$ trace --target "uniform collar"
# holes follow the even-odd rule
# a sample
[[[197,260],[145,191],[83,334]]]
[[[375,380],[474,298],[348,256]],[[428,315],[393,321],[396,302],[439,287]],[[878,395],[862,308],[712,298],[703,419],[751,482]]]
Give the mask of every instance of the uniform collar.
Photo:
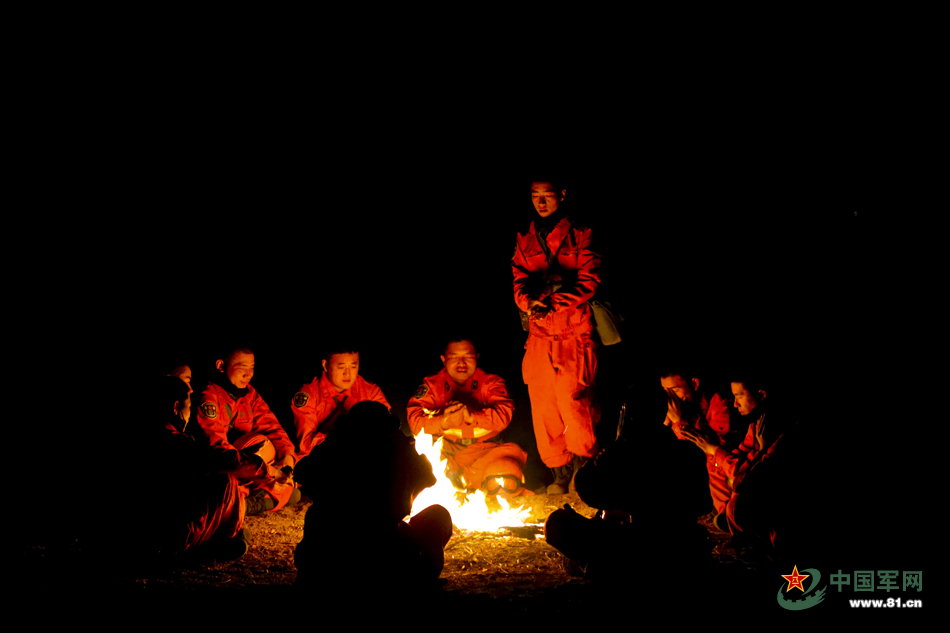
[[[230,381],[225,373],[221,372],[213,375],[211,381],[225,391],[232,399],[237,400],[251,393],[251,386],[249,385],[243,389],[239,389],[234,385]]]
[[[320,384],[321,394],[326,398],[335,398],[339,396],[350,396],[353,387],[340,392],[329,380],[325,371],[320,378]],[[357,384],[359,377],[357,376],[353,386]]]
[[[570,220],[564,214],[554,227],[548,232],[546,242],[551,252],[555,254],[562,241],[569,231],[571,226]],[[534,234],[540,241],[541,237],[539,228],[533,220],[529,232]]]
[[[463,385],[457,384],[444,367],[440,373],[442,379],[447,387],[447,391],[451,391],[455,389],[459,389],[465,391],[478,391],[479,385],[484,384],[486,374],[479,368],[476,369],[472,377]]]

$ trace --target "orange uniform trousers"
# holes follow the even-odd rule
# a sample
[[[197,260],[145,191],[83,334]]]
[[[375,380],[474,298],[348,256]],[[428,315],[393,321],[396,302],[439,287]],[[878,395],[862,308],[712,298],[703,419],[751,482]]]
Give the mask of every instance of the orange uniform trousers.
[[[592,340],[589,332],[578,335],[565,334],[544,335],[531,332],[525,347],[526,351],[523,363],[523,375],[529,391],[534,429],[540,456],[545,465],[552,469],[571,462],[572,456],[593,457],[596,443],[595,427],[600,417],[600,411],[593,393],[593,386],[597,368],[596,343]]]

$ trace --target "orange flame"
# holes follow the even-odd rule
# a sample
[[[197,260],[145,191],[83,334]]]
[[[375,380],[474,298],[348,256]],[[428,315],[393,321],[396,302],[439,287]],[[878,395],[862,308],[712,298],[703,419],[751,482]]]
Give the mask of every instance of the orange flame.
[[[445,507],[451,513],[453,525],[460,529],[476,531],[496,531],[509,526],[517,526],[526,524],[528,520],[528,512],[526,508],[512,508],[506,499],[500,496],[495,496],[502,509],[493,511],[488,507],[484,492],[479,490],[467,495],[467,499],[459,500],[458,491],[444,474],[444,467],[440,467],[442,442],[441,438],[433,445],[431,435],[420,433],[416,440],[416,451],[429,460],[438,482],[415,498],[412,508],[411,517],[430,505],[439,504]]]

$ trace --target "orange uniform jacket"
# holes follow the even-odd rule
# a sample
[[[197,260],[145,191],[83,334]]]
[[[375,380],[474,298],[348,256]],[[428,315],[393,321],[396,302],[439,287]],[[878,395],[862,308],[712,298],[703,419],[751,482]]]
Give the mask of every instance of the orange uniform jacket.
[[[776,470],[785,472],[782,466],[777,466],[770,472],[762,469],[761,464],[774,458],[784,436],[796,427],[797,422],[774,415],[768,415],[764,405],[760,404],[756,412],[756,419],[750,424],[744,441],[738,448],[728,453],[721,449],[716,454],[725,472],[734,479],[733,492],[728,502],[726,511],[731,531],[752,532],[763,538],[769,538],[774,546],[779,532],[795,534],[800,518],[793,515],[797,505],[776,479]],[[744,480],[755,482],[743,485]]]
[[[449,470],[461,474],[467,488],[478,489],[484,478],[484,472],[488,465],[498,459],[509,458],[517,461],[522,468],[528,455],[514,443],[500,443],[488,441],[503,431],[511,421],[514,407],[503,379],[478,369],[464,385],[458,385],[444,369],[435,375],[427,377],[407,405],[407,415],[410,428],[414,435],[424,432],[434,436],[443,436],[443,455],[449,463]],[[459,427],[463,437],[444,436],[440,417],[435,417],[451,400],[465,404],[473,414],[472,423],[462,422]],[[483,429],[476,439],[475,429]]]
[[[335,388],[324,373],[319,377],[315,377],[311,383],[303,386],[295,395],[292,402],[299,450],[297,454],[299,459],[309,454],[315,446],[320,444],[326,439],[327,431],[326,427],[330,426],[338,415],[348,412],[353,405],[362,401],[377,401],[391,409],[380,388],[358,376],[350,388],[341,392]],[[324,424],[324,430],[319,429]]]
[[[264,401],[252,386],[248,385],[242,395],[233,384],[229,390],[216,383],[209,383],[202,395],[201,404],[198,410],[197,421],[209,439],[211,445],[234,450],[241,465],[246,465],[249,459],[232,446],[231,442],[251,432],[264,434],[274,445],[277,462],[287,455],[296,459],[293,444],[275,416]],[[241,484],[263,489],[278,503],[273,511],[279,510],[289,499],[293,491],[293,485],[278,482],[271,477],[263,484],[240,477]]]
[[[276,462],[288,455],[296,457],[293,444],[277,419],[268,406],[252,386],[248,385],[246,394],[238,395],[236,387],[230,392],[216,383],[209,383],[203,394],[197,417],[197,421],[209,438],[212,446],[221,446],[231,449],[231,442],[248,433],[261,433],[271,440],[276,450]]]
[[[592,331],[592,313],[588,301],[593,298],[600,281],[600,256],[591,249],[591,230],[587,228],[574,228],[565,216],[557,224],[547,236],[546,243],[556,265],[552,268],[532,222],[526,235],[518,234],[512,264],[514,279],[514,299],[520,310],[527,311],[530,300],[542,300],[550,295],[553,310],[546,317],[530,323],[531,333],[547,336],[570,333],[578,334]],[[562,284],[556,290],[551,284]]]
[[[593,398],[593,388],[597,367],[596,343],[590,337],[594,327],[592,311],[588,301],[593,298],[600,281],[600,256],[591,249],[591,229],[574,227],[565,216],[551,229],[543,246],[533,222],[525,235],[518,235],[512,262],[515,302],[522,311],[527,311],[531,300],[549,300],[552,310],[540,319],[530,321],[523,365],[523,378],[529,389],[535,435],[541,460],[549,467],[556,468],[570,462],[573,455],[593,457],[596,441],[594,429],[601,415]]]
[[[729,455],[738,442],[739,430],[731,425],[731,418],[726,401],[716,393],[710,398],[702,397],[700,401],[701,417],[693,426],[697,429],[715,433],[719,439],[720,447],[714,455],[706,454],[710,491],[716,513],[724,513],[732,493],[732,472],[725,468],[723,457]],[[672,424],[668,418],[665,423],[672,428],[679,439],[683,439],[680,430],[686,422]]]
[[[157,490],[153,492],[164,510],[164,516],[158,520],[162,534],[158,534],[160,542],[171,538],[171,550],[177,553],[205,543],[214,536],[229,538],[234,537],[241,529],[244,520],[246,488],[242,490],[238,480],[261,483],[268,479],[268,466],[259,461],[243,460],[237,451],[218,448],[201,449],[194,439],[182,433],[173,424],[166,424],[162,432],[151,439],[142,463],[150,472],[145,475],[146,481],[150,479]]]

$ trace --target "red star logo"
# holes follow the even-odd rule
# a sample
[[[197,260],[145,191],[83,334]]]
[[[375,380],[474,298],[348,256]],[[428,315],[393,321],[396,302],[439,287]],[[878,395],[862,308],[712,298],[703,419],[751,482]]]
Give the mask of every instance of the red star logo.
[[[788,585],[786,592],[790,591],[792,587],[796,587],[804,592],[802,581],[806,578],[810,577],[810,575],[800,574],[797,569],[797,565],[795,564],[792,575],[780,575],[788,581]]]

